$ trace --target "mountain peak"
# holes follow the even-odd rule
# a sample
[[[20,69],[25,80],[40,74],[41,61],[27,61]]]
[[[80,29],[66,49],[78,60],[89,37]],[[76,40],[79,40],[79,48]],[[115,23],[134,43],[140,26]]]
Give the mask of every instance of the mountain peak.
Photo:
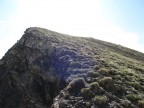
[[[143,108],[144,106],[144,61],[144,54],[121,46],[91,38],[76,37],[63,34],[52,31],[42,28],[32,27],[27,29],[22,37],[5,55],[0,61],[0,108],[69,108],[73,107],[78,108]]]
[[[29,29],[28,27],[24,33],[27,34],[32,34],[32,35],[41,37],[44,36],[48,37],[52,37],[55,36],[53,37],[65,36],[69,36],[61,33],[60,33],[50,30],[44,28],[36,27],[30,27]]]

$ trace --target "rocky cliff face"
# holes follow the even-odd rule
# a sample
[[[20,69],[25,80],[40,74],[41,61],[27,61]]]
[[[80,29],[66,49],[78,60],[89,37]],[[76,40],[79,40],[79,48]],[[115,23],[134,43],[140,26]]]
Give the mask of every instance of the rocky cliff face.
[[[139,52],[116,45],[91,38],[74,37],[58,33],[41,28],[34,27],[27,29],[22,37],[5,55],[0,62],[0,108],[144,108],[144,54]]]

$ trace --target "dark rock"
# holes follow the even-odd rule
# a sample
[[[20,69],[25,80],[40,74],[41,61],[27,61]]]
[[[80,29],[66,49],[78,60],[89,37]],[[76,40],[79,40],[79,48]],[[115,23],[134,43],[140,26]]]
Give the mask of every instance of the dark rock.
[[[62,34],[45,29],[41,28],[33,27],[27,29],[22,37],[5,55],[0,61],[0,108],[129,108],[136,108],[143,107],[144,94],[143,90],[144,86],[143,81],[143,74],[144,70],[143,66],[144,58],[144,54],[135,51],[127,48],[91,38],[72,37],[68,35]],[[135,97],[133,101],[126,95],[131,95],[132,93],[140,98]]]

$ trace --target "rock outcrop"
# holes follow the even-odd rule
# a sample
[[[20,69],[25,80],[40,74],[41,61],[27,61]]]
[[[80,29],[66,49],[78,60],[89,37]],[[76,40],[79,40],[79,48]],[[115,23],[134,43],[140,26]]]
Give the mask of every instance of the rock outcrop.
[[[92,38],[76,37],[71,36],[55,32],[41,28],[33,27],[27,29],[22,37],[5,55],[0,61],[0,108],[144,108],[144,54],[121,46],[98,40]]]

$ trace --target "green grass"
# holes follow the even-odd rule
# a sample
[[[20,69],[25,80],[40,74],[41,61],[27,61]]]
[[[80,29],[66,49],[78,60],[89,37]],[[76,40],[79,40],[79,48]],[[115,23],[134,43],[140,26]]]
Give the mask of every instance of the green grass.
[[[102,105],[103,104],[107,104],[109,100],[106,96],[95,96],[93,99],[94,104]]]
[[[126,98],[131,101],[134,102],[136,102],[142,98],[138,95],[134,94],[128,94],[130,95],[126,95]]]
[[[138,103],[138,104],[140,108],[144,108],[144,98],[143,100],[139,100]]]

